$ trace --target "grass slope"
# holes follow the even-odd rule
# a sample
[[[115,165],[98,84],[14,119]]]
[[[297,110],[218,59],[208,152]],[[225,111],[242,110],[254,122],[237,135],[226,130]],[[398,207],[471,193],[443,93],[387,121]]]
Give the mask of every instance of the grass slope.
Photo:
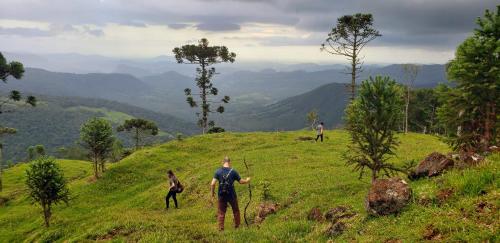
[[[6,206],[0,206],[0,242],[33,241],[86,241],[99,240],[157,242],[205,241],[252,242],[301,241],[325,241],[330,240],[323,234],[328,225],[307,220],[307,214],[312,207],[320,207],[323,211],[339,205],[349,205],[358,214],[349,224],[347,230],[334,241],[382,242],[391,239],[402,239],[405,243],[423,240],[423,235],[431,227],[443,241],[467,241],[498,240],[500,197],[498,189],[500,185],[499,174],[500,154],[493,155],[481,166],[461,171],[451,171],[442,176],[409,183],[415,192],[414,202],[399,215],[375,218],[367,216],[364,210],[364,198],[369,187],[368,178],[357,180],[358,175],[345,166],[345,162],[341,157],[349,141],[348,134],[343,131],[328,131],[325,143],[302,142],[295,139],[300,136],[312,135],[307,131],[273,133],[233,133],[198,136],[182,141],[175,141],[138,152],[118,163],[111,166],[102,179],[92,183],[89,175],[90,165],[83,162],[60,161],[68,176],[72,178],[71,189],[73,199],[69,206],[59,205],[55,207],[52,225],[49,229],[44,229],[39,207],[31,206],[22,183],[25,165],[20,165],[6,171],[5,191],[0,196],[12,198]],[[231,229],[232,217],[229,210],[226,220],[227,232],[217,233],[215,215],[216,210],[209,195],[209,182],[222,157],[227,154],[232,157],[234,166],[243,177],[248,175],[241,160],[245,157],[250,166],[250,174],[253,178],[253,199],[249,212],[254,215],[262,197],[262,181],[268,181],[274,201],[286,206],[267,218],[261,225],[237,230]],[[447,146],[434,137],[417,134],[401,135],[401,143],[394,161],[399,164],[408,159],[421,159],[432,151],[448,152]],[[181,209],[164,211],[164,198],[166,191],[165,173],[167,169],[174,169],[187,189],[178,196]],[[453,188],[454,193],[446,202],[440,202],[436,196],[440,189]],[[247,187],[236,185],[242,210],[248,200]],[[485,201],[489,206],[478,212],[477,204]]]

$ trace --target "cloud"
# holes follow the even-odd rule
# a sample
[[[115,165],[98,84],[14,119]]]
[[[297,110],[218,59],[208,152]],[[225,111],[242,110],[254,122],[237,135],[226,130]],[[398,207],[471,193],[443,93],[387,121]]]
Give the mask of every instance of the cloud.
[[[215,0],[191,0],[175,1],[153,0],[146,1],[138,0],[115,0],[111,1],[89,0],[37,0],[2,0],[0,15],[3,19],[24,20],[46,22],[54,24],[65,23],[71,26],[97,26],[91,30],[86,30],[87,34],[101,37],[104,33],[101,29],[110,24],[115,24],[139,27],[154,25],[167,26],[171,29],[180,30],[193,26],[198,30],[207,32],[240,31],[253,23],[288,26],[315,36],[328,34],[339,16],[361,12],[373,13],[375,26],[383,35],[373,43],[382,46],[420,46],[424,48],[454,48],[454,46],[445,47],[448,44],[457,43],[473,30],[476,17],[483,15],[485,9],[493,9],[498,4],[498,0],[386,0],[382,1],[364,0]],[[301,45],[314,44],[313,40],[305,40],[301,37],[283,37],[278,34],[274,36],[269,36],[267,40],[256,40],[263,45]],[[0,33],[21,35],[26,37],[55,35],[44,30],[15,28],[2,28]]]
[[[237,24],[229,23],[200,23],[195,26],[198,30],[207,31],[236,31],[241,29],[241,26]]]
[[[50,31],[44,30],[36,28],[19,28],[21,27],[15,28],[6,28],[0,27],[0,35],[12,35],[26,37],[44,37],[51,36],[54,34]]]
[[[172,29],[177,29],[175,30],[187,28],[193,25],[189,24],[179,23],[173,23],[171,24],[167,24],[168,27]]]
[[[47,30],[44,29],[34,28],[17,27],[11,28],[0,27],[0,35],[8,35],[26,37],[50,37],[60,35],[66,33],[76,33],[85,34],[93,36],[100,37],[104,35],[103,30],[96,28],[91,28],[87,26],[83,26],[82,28],[76,28],[71,25],[65,25],[51,24]]]

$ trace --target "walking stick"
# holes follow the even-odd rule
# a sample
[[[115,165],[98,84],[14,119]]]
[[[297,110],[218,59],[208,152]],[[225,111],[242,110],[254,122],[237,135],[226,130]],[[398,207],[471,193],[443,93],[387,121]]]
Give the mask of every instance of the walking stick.
[[[249,198],[248,202],[245,207],[244,212],[244,218],[246,226],[249,227],[249,223],[247,217],[247,210],[251,202],[252,196],[252,191],[250,181],[248,184]],[[244,157],[244,161],[243,161],[246,168],[247,174],[250,175],[249,170],[249,168],[246,162],[246,160]]]

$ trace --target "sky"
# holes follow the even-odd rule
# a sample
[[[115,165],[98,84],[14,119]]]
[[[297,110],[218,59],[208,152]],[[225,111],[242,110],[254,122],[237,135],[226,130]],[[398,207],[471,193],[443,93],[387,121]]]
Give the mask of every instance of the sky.
[[[338,18],[343,15],[358,13],[372,13],[374,17],[374,26],[383,35],[367,45],[363,52],[365,63],[444,63],[453,58],[455,49],[474,29],[476,18],[484,14],[485,9],[493,9],[499,4],[497,0],[0,0],[0,51],[30,53],[73,53],[128,58],[145,58],[172,54],[172,48],[195,43],[201,38],[206,38],[214,45],[224,45],[237,54],[237,61],[270,61],[288,63],[345,63],[344,58],[321,52],[320,47]]]

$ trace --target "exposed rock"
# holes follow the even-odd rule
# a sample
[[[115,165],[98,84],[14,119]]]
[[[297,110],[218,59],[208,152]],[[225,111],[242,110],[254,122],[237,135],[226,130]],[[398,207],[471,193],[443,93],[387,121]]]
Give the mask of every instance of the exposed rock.
[[[340,206],[333,208],[326,212],[325,214],[325,218],[329,221],[333,223],[335,223],[341,219],[346,218],[351,218],[356,215],[356,213],[352,211],[349,207],[345,206]]]
[[[476,153],[470,152],[463,152],[459,154],[459,158],[460,162],[465,164],[466,165],[475,165],[479,163],[484,160],[484,157]]]
[[[264,221],[264,220],[268,215],[273,214],[278,210],[278,207],[279,205],[275,203],[261,203],[258,208],[257,213],[257,215],[255,219],[255,222],[258,224]]]
[[[316,208],[312,208],[309,213],[307,218],[309,219],[307,220],[318,221],[323,221],[323,217],[321,211],[318,207],[314,207]]]
[[[455,165],[453,159],[442,154],[437,152],[433,152],[420,162],[415,171],[411,176],[411,178],[429,177],[436,176],[440,174],[447,169],[451,168]]]
[[[399,178],[391,178],[389,179],[378,179],[373,182],[368,195],[366,202],[366,208],[369,214],[374,215],[387,215],[399,212],[403,208],[407,205],[410,200],[412,192],[407,183],[407,182]]]
[[[333,224],[331,224],[329,228],[325,232],[327,236],[331,237],[335,237],[340,235],[344,232],[347,227],[346,228],[346,224],[340,221]]]

